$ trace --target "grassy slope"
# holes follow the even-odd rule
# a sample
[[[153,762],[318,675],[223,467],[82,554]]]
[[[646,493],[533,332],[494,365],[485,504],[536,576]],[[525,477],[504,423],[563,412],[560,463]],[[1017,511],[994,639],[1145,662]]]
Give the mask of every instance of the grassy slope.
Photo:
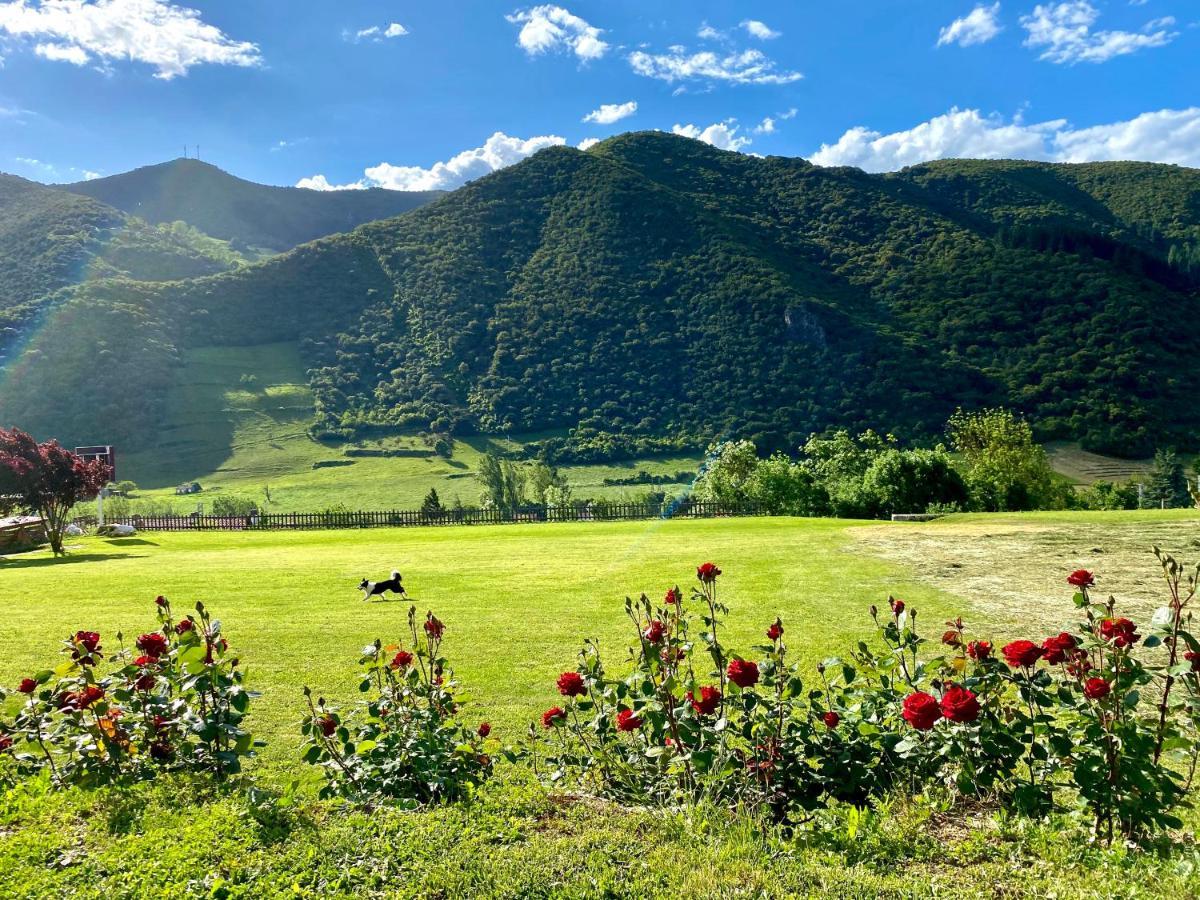
[[[341,446],[326,446],[310,439],[305,432],[313,417],[313,400],[295,344],[208,348],[188,352],[169,398],[159,446],[151,451],[120,455],[118,478],[136,481],[150,498],[173,498],[173,485],[197,479],[207,490],[241,494],[262,501],[265,486],[270,488],[273,511],[318,511],[340,502],[353,509],[416,508],[432,486],[448,506],[457,495],[468,506],[476,503],[480,489],[472,476],[480,457],[493,443],[504,449],[515,445],[511,439],[477,436],[455,442],[453,458],[357,458],[347,467],[312,469],[313,462],[344,459]],[[639,488],[603,486],[603,478],[633,477],[640,469],[657,475],[696,470],[699,460],[693,457],[666,457],[620,464],[569,467],[564,470],[579,496],[616,497]],[[416,437],[364,442],[363,446],[427,449]],[[211,500],[211,493],[178,504],[191,510],[193,502]],[[254,376],[254,384],[243,384],[243,375]]]
[[[503,449],[514,447],[518,438],[476,436],[455,442],[453,458],[356,458],[351,465],[313,470],[315,461],[344,460],[343,447],[322,445],[306,435],[313,415],[313,400],[295,344],[283,343],[242,347],[217,347],[188,351],[169,398],[159,446],[152,451],[121,453],[119,478],[137,481],[145,498],[174,500],[174,484],[199,480],[209,493],[177,504],[181,511],[191,511],[195,502],[210,502],[213,492],[237,493],[261,501],[265,487],[270,487],[273,511],[318,511],[339,503],[355,509],[416,508],[432,486],[447,505],[457,496],[468,506],[476,502],[479,490],[473,475],[481,454],[493,445]],[[577,496],[617,498],[646,488],[603,485],[604,478],[629,478],[641,471],[660,476],[698,469],[697,456],[668,456],[601,465],[562,467]],[[1096,480],[1126,480],[1147,470],[1148,462],[1118,460],[1080,450],[1078,446],[1059,442],[1048,447],[1054,468],[1074,483],[1086,484]],[[362,445],[427,450],[417,437],[398,437]],[[243,375],[254,376],[253,384],[242,384]],[[665,485],[666,492],[682,490],[683,486]]]
[[[132,633],[153,623],[151,596],[165,590],[178,604],[201,598],[218,613],[262,696],[254,713],[256,731],[271,743],[252,771],[266,786],[280,788],[301,771],[295,761],[301,685],[307,682],[330,697],[354,697],[353,667],[359,646],[376,636],[398,637],[406,610],[401,603],[361,604],[353,588],[359,577],[399,565],[420,608],[432,607],[448,622],[447,652],[472,699],[468,717],[489,717],[505,740],[516,740],[527,722],[554,699],[552,678],[571,663],[581,638],[595,635],[618,666],[628,641],[619,605],[625,592],[661,592],[706,557],[722,564],[733,644],[744,647],[777,613],[785,618],[791,643],[807,666],[868,632],[864,606],[894,592],[920,608],[932,628],[951,612],[992,626],[1000,637],[1019,628],[1001,602],[954,597],[917,578],[903,563],[865,554],[851,522],[774,519],[289,534],[150,535],[127,541],[85,540],[63,564],[33,554],[0,562],[7,588],[0,601],[0,682],[8,684],[56,652],[60,636],[82,626]],[[1180,868],[1189,852],[1177,847],[1172,858],[1092,850],[1070,829],[1016,826],[913,806],[795,844],[714,813],[650,814],[546,798],[520,770],[508,769],[476,805],[413,815],[386,810],[349,815],[310,801],[303,786],[298,806],[255,819],[240,793],[179,799],[172,785],[141,788],[129,796],[75,792],[43,802],[34,788],[0,800],[0,896],[141,896],[608,896],[699,895],[977,896],[982,889],[1008,896],[1193,896],[1200,884]],[[989,517],[985,523],[1061,536],[1065,546],[1084,546],[1097,525],[1135,535],[1152,522],[1186,544],[1198,523],[1194,512]],[[981,524],[977,516],[924,526],[870,526],[903,535]],[[1048,574],[1078,560],[1059,551],[1036,562]],[[1101,570],[1106,586],[1120,592],[1130,573]]]

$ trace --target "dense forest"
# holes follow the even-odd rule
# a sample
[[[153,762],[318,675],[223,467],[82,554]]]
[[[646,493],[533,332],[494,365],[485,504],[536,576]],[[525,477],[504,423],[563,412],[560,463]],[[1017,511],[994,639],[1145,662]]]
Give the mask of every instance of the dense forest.
[[[1190,255],[1200,242],[1200,171],[1135,162],[1069,165],[947,160],[884,175],[813,166],[799,159],[750,157],[658,132],[612,138],[588,151],[554,147],[413,211],[213,276],[166,284],[101,279],[66,289],[0,385],[0,419],[46,434],[83,435],[104,417],[107,432],[144,446],[181,351],[194,346],[298,341],[316,393],[319,435],[348,438],[413,427],[441,433],[546,432],[542,447],[551,458],[587,460],[750,437],[764,450],[795,447],[825,427],[876,428],[913,440],[938,433],[953,410],[1003,404],[1027,414],[1043,438],[1072,438],[1095,450],[1134,455],[1158,446],[1195,447],[1197,372],[1186,327],[1200,300]],[[103,373],[81,376],[73,356],[98,341],[118,359],[136,360],[147,381],[133,398]]]

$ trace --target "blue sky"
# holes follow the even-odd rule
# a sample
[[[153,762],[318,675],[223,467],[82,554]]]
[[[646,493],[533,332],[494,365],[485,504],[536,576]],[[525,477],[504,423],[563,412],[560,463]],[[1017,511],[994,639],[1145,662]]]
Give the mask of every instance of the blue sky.
[[[570,0],[555,4],[398,0],[245,0],[218,2],[143,0],[0,0],[0,169],[44,181],[76,180],[170,159],[198,143],[201,157],[245,178],[277,184],[451,188],[553,142],[575,144],[629,130],[676,130],[740,152],[787,155],[884,171],[938,156],[1009,156],[1064,160],[1136,158],[1200,166],[1200,8],[1196,0],[1069,0],[1065,2],[934,0],[682,2]]]

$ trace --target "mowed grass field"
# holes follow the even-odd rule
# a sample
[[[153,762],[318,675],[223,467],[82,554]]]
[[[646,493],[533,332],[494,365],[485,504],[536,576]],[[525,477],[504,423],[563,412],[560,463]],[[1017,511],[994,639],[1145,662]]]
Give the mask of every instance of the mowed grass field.
[[[356,583],[399,567],[418,610],[433,609],[447,624],[445,649],[469,699],[464,716],[492,721],[497,737],[516,743],[532,720],[555,701],[554,677],[572,666],[583,637],[598,638],[610,664],[620,668],[633,635],[621,609],[625,594],[660,595],[675,582],[688,586],[699,561],[718,562],[732,645],[747,647],[778,614],[786,623],[788,644],[807,668],[873,634],[866,608],[893,593],[919,609],[930,635],[950,616],[961,614],[977,634],[1003,640],[1073,621],[1065,573],[1082,565],[1096,570],[1103,586],[1146,611],[1154,601],[1152,541],[1188,560],[1200,557],[1200,513],[1174,512],[952,517],[920,526],[782,518],[255,534],[154,534],[121,540],[81,539],[62,562],[39,553],[0,559],[0,683],[10,685],[55,657],[63,637],[80,628],[99,629],[110,646],[119,628],[129,637],[154,627],[153,596],[165,592],[180,611],[200,599],[219,616],[260,697],[252,713],[253,730],[269,744],[247,773],[278,801],[256,805],[245,791],[171,780],[131,790],[48,794],[37,784],[0,798],[0,896],[206,897],[685,896],[1196,896],[1200,883],[1191,831],[1148,851],[1097,848],[1069,821],[1030,824],[913,800],[865,815],[835,812],[822,830],[790,836],[718,810],[632,811],[543,791],[524,766],[505,766],[476,802],[425,812],[349,811],[315,800],[311,773],[297,758],[303,685],[336,700],[354,701],[358,650],[377,636],[391,642],[404,636],[407,603],[360,601]]]

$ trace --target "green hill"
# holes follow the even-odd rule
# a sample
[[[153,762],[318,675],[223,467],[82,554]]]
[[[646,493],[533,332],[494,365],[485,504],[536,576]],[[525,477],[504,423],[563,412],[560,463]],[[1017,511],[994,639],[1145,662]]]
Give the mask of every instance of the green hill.
[[[1199,377],[1186,330],[1200,299],[1186,262],[1200,232],[1200,171],[1137,163],[1067,165],[949,160],[885,175],[815,167],[799,159],[750,157],[658,132],[612,138],[587,151],[553,147],[418,209],[230,272],[172,284],[94,281],[75,289],[0,380],[0,419],[72,439],[96,440],[101,433],[140,451],[153,446],[185,354],[198,348],[294,343],[311,385],[317,432],[355,439],[421,429],[453,434],[554,432],[541,446],[559,458],[578,462],[694,448],[717,437],[750,436],[764,448],[788,447],[825,426],[874,427],[906,437],[935,436],[954,407],[1001,403],[1027,411],[1045,439],[1071,440],[1092,451],[1143,456],[1156,445],[1196,446]],[[136,393],[118,375],[79,363],[96,345],[137,367]]]
[[[215,166],[195,159],[177,159],[164,163],[140,168],[126,173],[61,186],[63,190],[91,197],[154,224],[184,221],[212,237],[235,242],[235,246],[259,248],[279,252],[323,236],[348,231],[366,222],[391,217],[415,208],[441,195],[441,191],[405,192],[380,189],[323,191],[262,185],[234,177]]]

